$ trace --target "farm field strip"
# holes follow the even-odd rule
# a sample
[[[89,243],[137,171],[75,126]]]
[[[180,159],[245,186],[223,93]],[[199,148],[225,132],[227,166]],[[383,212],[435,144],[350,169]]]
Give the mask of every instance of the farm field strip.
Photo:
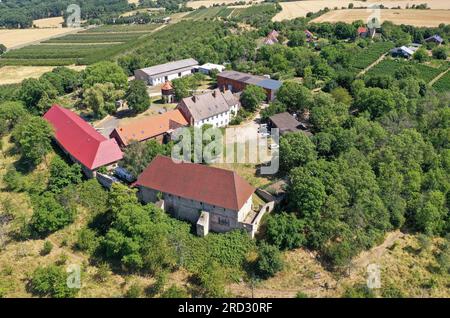
[[[437,80],[433,85],[433,88],[439,92],[441,92],[450,91],[450,71],[447,71],[444,75]]]
[[[191,1],[187,2],[186,6],[192,8],[197,9],[204,6],[205,7],[211,7],[218,4],[220,5],[225,3],[226,4],[233,4],[237,2],[236,0],[201,0],[197,1]],[[252,2],[253,4],[258,3],[264,1],[262,0],[247,0],[244,2],[248,3]]]
[[[386,60],[388,59],[382,61],[371,69],[366,73],[367,76],[382,75],[388,75],[392,76],[401,66],[406,65],[412,65],[417,69],[419,73],[418,77],[428,83],[441,73],[441,72],[445,70],[445,67],[436,68],[422,64],[410,63],[406,61],[398,60]]]
[[[353,56],[351,64],[352,67],[359,70],[363,70],[376,61],[384,54],[394,47],[391,42],[377,42],[358,52]]]
[[[417,26],[437,27],[441,23],[450,24],[450,12],[447,10],[434,10],[400,9],[382,9],[380,12],[380,22],[390,21],[396,24],[403,24]],[[331,11],[318,17],[311,22],[318,22],[316,23],[327,22],[343,22],[350,23],[359,20],[367,21],[372,13],[366,9],[349,9],[347,10],[343,10]]]
[[[57,36],[64,36],[64,34],[77,32],[82,29],[74,28],[49,28],[47,29],[0,29],[0,43],[4,44],[8,49],[16,48],[34,43]]]
[[[211,7],[213,8],[208,8],[198,9],[188,14],[183,18],[187,19],[191,19],[196,20],[212,18],[218,17],[225,18],[229,16],[233,11],[234,9],[226,7]]]
[[[450,9],[450,2],[446,0],[407,0],[409,1],[401,0],[373,0],[363,1],[341,0],[306,0],[302,1],[281,2],[282,11],[277,14],[273,19],[275,21],[281,21],[287,19],[294,19],[298,17],[305,17],[308,12],[317,12],[327,7],[331,9],[337,8],[341,9],[343,7],[347,8],[351,2],[355,8],[360,7],[367,7],[373,4],[383,5],[389,8],[398,7],[405,8],[408,4],[410,8],[413,4],[417,5],[427,3],[428,7],[432,9],[441,9],[446,10]],[[340,11],[331,11],[329,14],[338,12]],[[429,11],[427,10],[413,10],[416,11]],[[365,14],[366,9],[363,9]],[[361,20],[364,17],[360,17]]]
[[[107,59],[130,47],[133,47],[140,38],[157,29],[158,25],[154,24],[153,25],[111,26],[102,26],[98,28],[86,30],[90,32],[81,32],[64,36],[59,38],[50,39],[39,44],[29,46],[16,50],[8,52],[0,59],[0,65],[49,66],[69,65],[74,64],[82,65],[94,63],[101,60]]]

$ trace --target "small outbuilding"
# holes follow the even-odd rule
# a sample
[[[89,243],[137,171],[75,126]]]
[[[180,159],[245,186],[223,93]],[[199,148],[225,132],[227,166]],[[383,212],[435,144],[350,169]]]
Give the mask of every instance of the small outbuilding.
[[[173,86],[171,82],[170,81],[166,81],[164,85],[161,87],[161,91],[162,99],[163,99],[165,103],[173,103],[175,98],[175,94]]]
[[[435,43],[439,45],[443,43],[444,42],[443,38],[436,34],[430,37],[425,39],[425,42],[431,42]]]
[[[308,136],[312,134],[311,133],[307,131],[301,129],[306,127],[301,123],[290,114],[287,112],[282,112],[284,113],[279,113],[269,117],[269,128],[278,128],[281,135],[291,132],[304,131]]]

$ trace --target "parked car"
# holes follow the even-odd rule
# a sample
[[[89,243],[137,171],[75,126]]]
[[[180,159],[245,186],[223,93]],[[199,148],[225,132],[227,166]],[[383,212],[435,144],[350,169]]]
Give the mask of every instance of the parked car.
[[[130,183],[134,181],[135,181],[135,177],[125,169],[121,167],[117,167],[114,171],[114,173],[118,178],[122,180]]]

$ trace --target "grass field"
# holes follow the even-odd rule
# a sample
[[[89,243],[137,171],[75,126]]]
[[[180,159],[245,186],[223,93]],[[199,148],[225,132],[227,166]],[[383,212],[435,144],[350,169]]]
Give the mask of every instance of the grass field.
[[[98,61],[108,59],[135,45],[140,38],[149,34],[160,25],[151,24],[149,25],[131,25],[103,26],[81,32],[47,40],[39,44],[27,46],[17,50],[10,51],[3,55],[0,61],[0,65],[46,66],[54,66],[75,64],[80,65],[92,64]]]
[[[418,77],[428,83],[442,72],[445,71],[445,66],[438,68],[429,66],[422,64],[412,63],[402,60],[387,59],[382,61],[371,69],[366,73],[367,76],[380,75],[393,75],[401,66],[406,65],[412,65],[417,69],[419,73]]]
[[[39,78],[43,74],[50,71],[55,67],[51,66],[5,66],[0,68],[0,74],[2,75],[0,78],[0,85],[12,84],[19,83],[23,80],[27,78]],[[85,68],[82,66],[70,66],[68,67],[79,71]]]
[[[427,1],[419,0],[380,0],[356,1],[348,0],[307,0],[303,1],[281,2],[280,5],[284,9],[273,18],[274,21],[281,21],[285,19],[293,19],[299,17],[305,17],[308,12],[317,12],[325,8],[333,9],[336,8],[341,9],[342,7],[347,8],[349,3],[353,3],[354,7],[367,7],[373,4],[382,4],[386,7],[391,8],[400,6],[401,8],[405,8],[408,4],[410,7],[414,4],[419,5],[417,4],[427,3],[429,8],[434,9],[443,9],[447,10],[450,9],[450,2],[446,0],[425,0]]]
[[[389,21],[393,22],[395,24],[401,24],[417,26],[436,27],[441,23],[450,24],[450,11],[446,10],[417,10],[413,9],[391,10],[384,9],[380,11],[380,22]],[[318,22],[316,23],[325,22],[343,22],[350,23],[359,20],[367,21],[369,17],[372,13],[365,9],[352,9],[350,10],[342,10],[332,11],[318,17],[311,22]]]

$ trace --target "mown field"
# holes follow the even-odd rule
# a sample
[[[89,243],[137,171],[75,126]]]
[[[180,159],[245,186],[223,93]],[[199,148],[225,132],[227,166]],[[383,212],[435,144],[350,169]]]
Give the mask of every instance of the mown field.
[[[0,66],[9,65],[38,66],[49,66],[72,65],[72,64],[83,65],[91,64],[103,60],[108,59],[137,44],[140,38],[146,36],[160,25],[152,24],[150,25],[109,25],[87,30],[82,32],[48,40],[36,45],[29,46],[16,50],[10,51],[3,55],[0,61]]]
[[[366,73],[367,76],[382,75],[389,75],[393,76],[396,71],[403,65],[412,65],[417,69],[419,74],[419,78],[423,80],[428,83],[442,72],[449,66],[443,66],[438,68],[416,63],[412,63],[402,60],[387,59],[382,61],[371,69]]]
[[[236,9],[225,7],[211,7],[213,8],[208,8],[198,9],[194,11],[193,11],[185,16],[185,19],[190,19],[197,20],[213,18],[219,17],[222,18],[226,18]]]

